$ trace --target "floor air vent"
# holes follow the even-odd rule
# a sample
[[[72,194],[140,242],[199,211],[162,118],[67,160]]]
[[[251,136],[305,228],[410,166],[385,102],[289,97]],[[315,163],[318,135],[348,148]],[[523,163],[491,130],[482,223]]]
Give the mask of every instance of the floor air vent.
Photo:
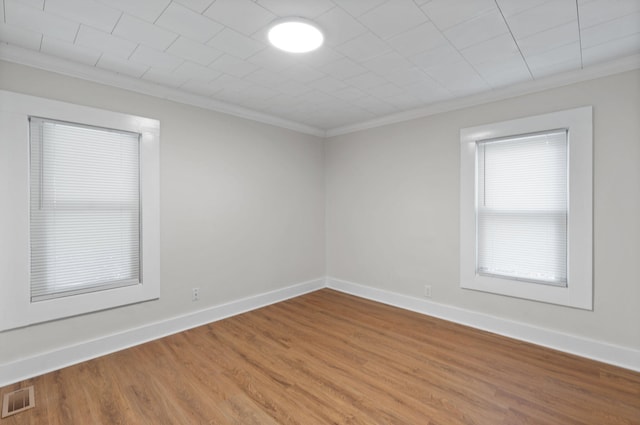
[[[2,411],[2,418],[19,413],[30,408],[35,407],[34,386],[30,386],[28,387],[11,392],[4,395]]]

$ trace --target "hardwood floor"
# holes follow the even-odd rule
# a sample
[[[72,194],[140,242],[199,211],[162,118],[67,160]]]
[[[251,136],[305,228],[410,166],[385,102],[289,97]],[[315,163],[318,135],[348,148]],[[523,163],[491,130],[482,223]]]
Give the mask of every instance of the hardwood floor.
[[[313,293],[57,371],[1,389],[3,393],[34,383],[37,407],[0,421],[0,425],[45,424],[240,424],[244,425],[301,424],[410,424],[414,425],[481,424],[640,424],[640,373],[633,372],[324,289]]]

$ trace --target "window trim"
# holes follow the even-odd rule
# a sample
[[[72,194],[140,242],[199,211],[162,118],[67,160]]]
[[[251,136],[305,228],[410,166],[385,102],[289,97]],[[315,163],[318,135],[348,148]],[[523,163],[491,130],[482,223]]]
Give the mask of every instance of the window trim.
[[[0,235],[6,235],[0,241],[0,331],[150,300],[158,299],[160,295],[160,238],[159,197],[159,146],[160,124],[158,120],[120,113],[48,99],[0,90],[0,137],[3,141],[0,145],[0,180],[11,181],[9,185],[0,185],[0,196],[11,208],[0,209]],[[142,284],[122,287],[35,302],[30,302],[29,225],[29,116],[45,117],[51,119],[140,133],[141,241],[142,247],[141,260]]]
[[[593,310],[593,276],[592,269],[593,249],[592,244],[593,236],[593,170],[592,106],[573,109],[461,129],[460,134],[460,282],[461,288],[589,310]],[[556,286],[499,277],[476,274],[476,208],[475,204],[477,187],[476,176],[476,145],[477,141],[537,132],[559,128],[568,128],[569,164],[569,209],[567,286]]]

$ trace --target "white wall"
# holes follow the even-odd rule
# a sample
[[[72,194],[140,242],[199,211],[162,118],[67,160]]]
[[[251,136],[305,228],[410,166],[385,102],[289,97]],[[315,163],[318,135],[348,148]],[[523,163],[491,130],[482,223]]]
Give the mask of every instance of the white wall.
[[[160,300],[33,326],[0,333],[0,364],[108,335],[211,306],[321,277],[324,273],[324,180],[322,139],[234,117],[5,62],[0,62],[0,89],[7,90],[159,119],[161,123],[161,296]],[[201,300],[191,303],[191,287],[199,287]],[[0,204],[0,208],[12,207]]]
[[[640,71],[634,71],[538,93],[331,138],[326,141],[326,180],[327,276],[421,298],[424,284],[433,285],[433,301],[565,333],[635,349],[640,349],[640,138]],[[594,105],[594,311],[586,311],[461,289],[459,283],[459,132],[461,128],[576,107]]]
[[[0,89],[8,90],[159,119],[161,123],[161,214],[162,296],[160,300],[0,333],[0,366],[30,356],[87,341],[204,308],[323,276],[329,276],[421,298],[424,284],[433,285],[432,301],[640,350],[640,276],[637,268],[640,250],[640,70],[516,98],[328,139],[324,142],[315,137],[27,67],[0,61]],[[459,233],[459,128],[575,107],[594,104],[595,179],[594,232],[595,310],[589,312],[460,289],[458,279]],[[191,287],[200,287],[201,301],[192,304],[191,300]]]

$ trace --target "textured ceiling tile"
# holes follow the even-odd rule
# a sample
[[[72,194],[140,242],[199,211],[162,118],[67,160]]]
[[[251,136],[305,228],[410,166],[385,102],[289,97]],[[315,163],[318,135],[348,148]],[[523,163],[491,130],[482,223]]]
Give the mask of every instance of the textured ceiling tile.
[[[281,74],[282,75],[293,80],[304,83],[308,83],[319,79],[325,76],[325,74],[310,67],[302,64],[296,64],[282,71]]]
[[[221,72],[218,71],[211,68],[193,63],[194,62],[185,61],[174,70],[173,73],[176,77],[182,78],[183,77],[187,80],[192,79],[199,80],[204,82],[208,82],[212,81],[221,75]]]
[[[449,43],[444,36],[435,26],[432,22],[427,22],[417,27],[411,29],[387,40],[390,45],[394,47],[397,51],[405,56],[412,56]]]
[[[345,79],[357,75],[361,74],[367,71],[365,68],[350,59],[346,58],[343,58],[328,64],[319,68],[320,71],[339,79]]]
[[[307,85],[293,81],[287,81],[283,83],[274,87],[274,89],[282,93],[292,96],[300,96],[304,95],[310,91],[311,87]]]
[[[463,60],[463,58],[458,50],[454,48],[449,44],[447,44],[416,55],[410,58],[411,61],[418,66],[424,69],[429,69],[433,67],[441,67],[445,65],[455,63]]]
[[[524,38],[518,40],[518,44],[524,55],[529,56],[536,55],[572,43],[578,42],[580,36],[577,21],[572,21],[545,31],[540,32],[528,37]]]
[[[357,99],[363,98],[366,94],[362,90],[352,87],[346,87],[348,88],[338,90],[332,93],[336,97],[344,101],[351,102]]]
[[[553,0],[522,12],[507,18],[507,22],[516,39],[521,39],[572,21],[577,21],[577,15],[576,4],[574,0]]]
[[[635,13],[622,17],[581,30],[582,47],[587,48],[592,47],[618,39],[636,35],[640,44],[640,13]]]
[[[505,17],[509,17],[517,14],[529,9],[531,9],[549,1],[550,0],[496,0],[498,5],[502,12]]]
[[[465,61],[462,61],[446,65],[431,67],[427,72],[439,83],[454,94],[459,94],[461,93],[465,95],[487,90],[489,86],[475,70]]]
[[[148,66],[135,63],[129,60],[110,55],[103,54],[96,65],[97,67],[137,78],[140,78],[149,68]]]
[[[306,54],[296,56],[296,64],[304,65],[315,68],[319,68],[325,64],[336,61],[344,57],[343,56],[327,46],[322,46],[321,48],[313,52]]]
[[[332,128],[412,108],[499,88],[640,52],[640,0],[576,0],[554,0],[334,0],[46,0],[0,0],[0,41],[41,52],[44,64],[51,56],[148,81],[178,90],[163,93],[175,100],[191,102],[201,95],[200,104],[220,108],[220,102],[261,111],[317,127]],[[325,46],[308,54],[290,55],[270,47],[265,37],[269,26],[277,16],[292,14],[315,18],[327,36]],[[506,17],[516,39],[512,38],[502,16]],[[576,14],[580,13],[581,39]],[[104,71],[95,76],[104,79]]]
[[[389,45],[369,31],[341,45],[335,47],[335,49],[351,59],[355,61],[360,62],[379,56],[390,51]]]
[[[410,67],[406,68],[397,69],[390,73],[385,75],[384,78],[390,82],[402,87],[414,86],[421,84],[429,85],[433,80],[427,75],[425,71],[417,67]]]
[[[53,15],[32,7],[13,0],[5,0],[4,6],[5,16],[5,23],[17,27],[42,33],[60,40],[69,42],[73,42],[78,30],[79,24],[70,20]]]
[[[571,58],[571,59],[559,61],[560,62],[547,63],[543,65],[535,67],[530,67],[533,75],[535,79],[539,79],[547,77],[552,75],[559,74],[565,72],[575,71],[581,68],[581,60],[575,58]]]
[[[427,21],[428,19],[417,5],[411,0],[395,0],[386,2],[363,15],[359,19],[363,24],[382,38],[387,39],[404,32],[408,29],[419,25]]]
[[[366,32],[368,30],[364,26],[349,14],[342,9],[337,7],[320,16],[316,21],[325,34],[326,44],[330,46],[341,44],[357,36]]]
[[[326,76],[310,83],[308,85],[320,91],[325,92],[332,92],[348,88],[347,84],[340,80],[330,76]]]
[[[28,6],[42,10],[44,10],[44,0],[19,0],[23,5]]]
[[[255,84],[252,84],[247,86],[241,91],[245,93],[248,100],[254,103],[271,99],[274,97],[279,95],[279,92],[270,88],[269,88]]]
[[[278,94],[270,99],[270,110],[276,110],[284,112],[289,112],[291,109],[291,105],[295,105],[297,109],[300,104],[304,102],[304,98],[298,98],[283,94]]]
[[[198,14],[202,14],[215,0],[173,0],[173,3],[177,3],[182,5],[198,13]]]
[[[112,32],[122,13],[121,11],[92,0],[47,0],[45,7],[45,12],[47,12],[88,25],[107,32]]]
[[[6,24],[0,22],[0,41],[33,50],[39,50],[42,38],[43,37],[41,33]]]
[[[221,89],[238,90],[242,90],[247,87],[251,85],[251,82],[232,76],[225,74],[223,74],[208,84],[213,88],[215,87]]]
[[[180,37],[165,51],[170,54],[203,65],[208,65],[223,54],[221,52],[208,46],[183,37]]]
[[[347,12],[354,17],[358,17],[369,11],[374,8],[386,1],[387,0],[333,0],[338,6]]]
[[[533,56],[525,56],[525,59],[535,79],[555,73],[581,68],[581,55],[579,43],[573,43]]]
[[[417,108],[423,105],[424,101],[418,97],[413,93],[401,93],[403,94],[393,96],[389,96],[385,97],[385,101],[397,107],[400,111],[404,111]]]
[[[407,87],[408,91],[420,99],[427,104],[429,104],[452,97],[451,93],[434,80],[430,80],[427,84],[423,82],[419,84],[415,84]]]
[[[390,96],[397,96],[403,94],[404,90],[394,84],[388,82],[384,82],[386,83],[380,85],[374,86],[368,89],[368,93],[376,97],[383,99]]]
[[[171,72],[164,70],[160,69],[150,68],[142,77],[142,79],[162,85],[176,88],[180,86],[189,80],[188,77],[176,75]]]
[[[494,88],[504,87],[513,84],[532,80],[532,76],[529,71],[526,64],[518,51],[509,56],[501,58],[500,61],[488,61],[473,66],[487,83]]]
[[[422,9],[436,26],[441,30],[445,30],[496,8],[496,3],[492,0],[458,0],[454,1],[448,0],[432,0],[422,6]]]
[[[216,95],[214,94],[218,92],[222,89],[217,85],[213,85],[209,83],[204,82],[195,80],[190,80],[181,85],[181,89],[194,94],[210,97]]]
[[[245,59],[264,49],[265,45],[249,37],[243,35],[231,29],[225,28],[225,29],[213,37],[207,44],[219,50],[233,55],[240,58]]]
[[[279,71],[296,64],[296,58],[288,53],[272,48],[267,48],[246,59],[252,63],[267,68],[273,71]]]
[[[502,34],[509,33],[509,30],[502,16],[498,10],[493,10],[484,14],[447,29],[444,33],[447,38],[456,48],[460,50],[478,43],[485,41]]]
[[[84,25],[81,25],[76,38],[75,44],[85,47],[98,50],[104,53],[124,58],[128,58],[137,46],[136,43],[116,37],[112,35]]]
[[[165,50],[171,43],[177,39],[178,35],[175,33],[162,28],[130,15],[124,14],[119,21],[112,34],[119,37],[152,47],[159,50]]]
[[[609,42],[600,44],[584,49],[582,55],[584,67],[585,66],[591,65],[614,59],[618,57],[623,57],[634,54],[640,54],[640,41],[637,33],[636,34]]]
[[[158,19],[155,24],[168,30],[199,42],[204,43],[210,40],[211,38],[222,30],[224,26],[202,15],[197,13],[186,7],[175,3],[171,3]]]
[[[259,69],[259,66],[227,54],[224,54],[209,65],[212,68],[224,73],[241,78]]]
[[[314,18],[334,7],[334,3],[329,0],[257,0],[257,3],[269,10],[276,15],[281,17],[296,16],[306,18]]]
[[[398,112],[398,109],[394,106],[375,97],[368,95],[362,98],[354,100],[353,103],[361,107],[366,110],[371,112],[376,115],[384,115],[393,113]]]
[[[149,23],[153,23],[166,8],[169,4],[171,0],[99,0],[100,2],[112,7],[123,11],[146,21]]]
[[[74,62],[94,66],[99,58],[101,53],[98,51],[55,39],[44,35],[41,46],[41,50],[43,53],[67,59]]]
[[[385,76],[394,72],[411,68],[413,65],[401,55],[394,51],[390,52],[362,63],[364,67],[382,76]]]
[[[259,69],[245,77],[246,80],[259,84],[270,86],[272,86],[285,83],[288,79],[280,73],[265,69]]]
[[[345,83],[358,88],[367,92],[369,88],[386,83],[387,81],[382,77],[372,72],[366,72],[366,73],[349,78],[345,80]]]
[[[506,57],[510,57],[514,54],[520,54],[518,48],[510,33],[507,33],[482,42],[462,50],[461,53],[471,64],[479,64],[489,62],[499,62]]]
[[[168,71],[171,71],[178,67],[185,60],[174,56],[140,44],[132,55],[129,60],[155,68]]]
[[[640,12],[640,0],[595,0],[579,5],[580,25],[582,29],[588,28],[592,26],[604,23],[633,13]]]
[[[267,25],[277,18],[275,15],[252,1],[248,0],[217,0],[205,11],[204,15],[212,19],[238,31],[246,35],[250,35],[261,28]]]

